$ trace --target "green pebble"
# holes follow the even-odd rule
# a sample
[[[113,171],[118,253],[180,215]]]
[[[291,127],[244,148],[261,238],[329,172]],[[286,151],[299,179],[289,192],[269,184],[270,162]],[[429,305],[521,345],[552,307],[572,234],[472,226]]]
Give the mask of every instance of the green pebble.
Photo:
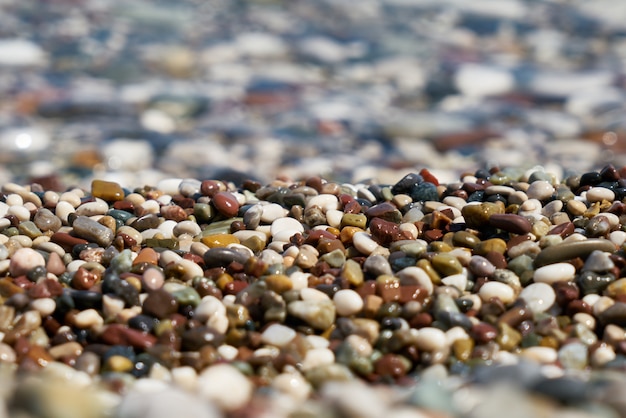
[[[171,294],[178,303],[180,305],[192,306],[194,307],[198,305],[201,299],[199,295],[195,289],[191,287],[187,287],[174,291]]]
[[[147,247],[156,248],[164,248],[172,250],[176,250],[179,248],[179,244],[178,240],[174,239],[163,239],[149,238],[144,241]]]
[[[196,203],[194,206],[194,210],[193,214],[200,223],[208,223],[215,215],[215,209],[210,204],[204,203]]]
[[[398,251],[402,251],[408,256],[417,257],[426,252],[428,248],[426,241],[420,240],[400,240],[391,243],[390,248],[390,252]]]
[[[386,201],[390,201],[392,200],[394,196],[392,192],[390,187],[385,187],[381,190],[384,200]]]
[[[440,273],[445,276],[447,276],[461,273],[463,269],[462,265],[459,261],[455,256],[444,253],[437,253],[432,257],[431,262],[434,268]]]
[[[236,218],[231,218],[224,220],[211,223],[207,227],[202,230],[201,237],[214,234],[222,233],[226,233],[226,234],[230,233],[231,224],[235,221],[243,222],[243,218],[239,217],[234,217]]]
[[[335,248],[332,252],[325,254],[321,257],[321,260],[327,262],[331,267],[336,268],[340,268],[344,265],[346,261],[346,257],[344,251]]]
[[[499,172],[492,174],[489,178],[489,180],[492,184],[497,185],[503,185],[508,183],[511,182],[511,178],[510,178],[505,174],[501,172]]]
[[[358,227],[362,229],[366,229],[367,219],[366,214],[353,214],[347,213],[349,214],[344,214],[341,220],[341,227],[349,226],[353,226]]]
[[[116,209],[112,209],[107,212],[107,213],[110,217],[111,216],[117,220],[121,221],[125,224],[128,220],[134,217],[135,216],[131,213],[123,210]]]
[[[12,227],[14,226],[6,228],[1,233],[9,237],[16,236],[20,234],[20,233],[17,227]]]
[[[42,233],[40,229],[36,226],[34,222],[30,221],[24,221],[19,224],[18,229],[20,233],[21,234],[27,236],[32,239],[33,239],[42,235]]]

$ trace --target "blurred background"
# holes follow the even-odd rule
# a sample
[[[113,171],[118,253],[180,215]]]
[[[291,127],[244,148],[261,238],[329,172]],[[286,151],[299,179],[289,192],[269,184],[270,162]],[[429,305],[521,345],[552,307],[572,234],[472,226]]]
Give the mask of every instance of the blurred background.
[[[461,173],[494,166],[525,169],[540,165],[560,175],[626,163],[626,0],[358,0],[11,0],[0,0],[0,182],[37,182],[50,189],[87,185],[94,177],[117,181],[128,187],[155,183],[164,177],[272,180],[278,176],[296,179],[316,174],[338,181],[364,181],[395,182],[406,173],[428,167],[443,181],[456,181]]]

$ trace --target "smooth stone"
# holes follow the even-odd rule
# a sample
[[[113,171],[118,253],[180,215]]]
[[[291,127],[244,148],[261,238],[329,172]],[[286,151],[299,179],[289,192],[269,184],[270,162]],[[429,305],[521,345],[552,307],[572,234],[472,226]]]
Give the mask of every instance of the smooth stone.
[[[615,201],[615,193],[610,189],[602,187],[591,187],[586,193],[586,200],[591,203],[600,202],[604,200],[611,202]]]
[[[328,299],[326,300],[302,300],[294,301],[288,304],[287,307],[289,314],[302,320],[314,328],[324,331],[331,327],[335,321],[336,311],[334,303]]]
[[[222,363],[213,365],[205,369],[199,374],[197,384],[199,396],[215,404],[221,409],[225,411],[234,411],[245,406],[250,400],[253,394],[254,386],[252,382],[236,368],[229,364]]]
[[[493,214],[489,219],[489,225],[495,228],[501,229],[508,232],[520,235],[526,234],[530,232],[532,228],[530,221],[526,218],[522,216],[515,214],[508,213],[506,214]]]
[[[399,278],[401,286],[405,285],[416,285],[426,290],[427,294],[432,294],[434,290],[434,286],[432,281],[428,274],[422,268],[415,266],[409,266],[397,272],[396,275]]]
[[[96,198],[95,201],[86,202],[77,207],[75,213],[80,216],[85,216],[90,217],[98,215],[102,215],[106,214],[109,209],[108,205],[103,199]]]
[[[190,418],[221,418],[222,414],[214,403],[206,401],[196,396],[189,390],[185,390],[183,385],[176,381],[176,384],[183,387],[170,386],[162,387],[158,386],[154,389],[140,389],[138,385],[123,396],[116,410],[116,414],[121,418],[140,418],[144,417],[161,418],[168,418],[177,414]]]
[[[459,246],[468,248],[472,249],[476,247],[482,240],[474,234],[466,231],[459,231],[454,234],[452,241],[455,246]]]
[[[212,202],[217,211],[226,217],[231,218],[236,216],[239,210],[239,203],[236,197],[232,193],[228,192],[224,192],[220,191],[215,194],[212,198]]]
[[[532,182],[526,191],[527,196],[531,199],[544,200],[550,198],[555,191],[555,188],[548,181],[542,180]]]
[[[38,252],[30,248],[21,248],[14,252],[10,259],[9,272],[12,277],[18,277],[26,274],[37,266],[45,266],[46,262],[43,256]]]
[[[415,344],[418,349],[430,352],[437,351],[445,349],[448,345],[448,341],[445,332],[437,328],[431,327],[425,327],[419,329],[414,339]]]
[[[571,342],[561,347],[558,351],[558,360],[562,367],[568,370],[584,370],[588,364],[588,348],[585,344],[578,342]]]
[[[358,287],[363,283],[364,279],[364,275],[360,265],[355,261],[351,259],[347,259],[343,267],[341,275],[353,286]]]
[[[303,225],[297,220],[293,218],[287,217],[275,219],[271,224],[270,233],[276,240],[276,236],[287,231],[292,235],[296,233],[303,233],[304,229]]]
[[[614,262],[610,259],[609,253],[596,250],[594,250],[587,258],[581,270],[582,271],[591,271],[600,273],[605,272],[612,270],[615,266]]]
[[[287,218],[288,210],[276,203],[270,203],[266,205],[259,205],[260,209],[261,207],[260,221],[267,224],[271,224],[276,221],[280,219]],[[294,228],[288,228],[284,227],[281,229],[298,229],[302,227],[301,225],[297,226],[294,224],[290,224]],[[276,226],[280,228],[280,223]]]
[[[361,253],[365,255],[369,255],[377,249],[379,245],[376,241],[374,241],[368,233],[364,232],[356,232],[352,238],[354,247]]]
[[[556,302],[556,294],[552,286],[546,283],[531,283],[521,291],[519,297],[524,300],[530,309],[536,314],[545,312]]]
[[[461,264],[457,258],[447,253],[437,253],[432,257],[431,262],[434,268],[443,276],[448,276],[458,274],[462,272],[463,268]]]
[[[496,267],[488,260],[484,257],[479,255],[473,255],[470,260],[468,267],[471,272],[478,277],[489,277],[493,275],[496,271]]]
[[[78,216],[72,224],[73,232],[79,237],[98,244],[102,247],[108,247],[113,241],[114,237],[114,233],[112,230],[88,217],[84,216]]]
[[[350,316],[358,314],[363,309],[364,303],[363,299],[356,291],[349,289],[343,289],[336,292],[333,296],[333,301],[335,305],[337,315],[342,316]]]
[[[570,281],[574,279],[576,273],[576,269],[572,264],[566,263],[556,263],[554,264],[550,264],[536,269],[533,275],[533,280],[537,283],[545,283],[550,285],[557,282]]]
[[[393,274],[391,266],[387,258],[379,254],[373,254],[368,257],[363,264],[363,272],[370,276],[377,277],[383,275],[391,275]]]
[[[463,207],[461,211],[467,225],[471,228],[479,228],[488,225],[490,217],[495,214],[504,214],[504,207],[495,203],[485,202],[483,203],[473,204],[469,204]]]
[[[160,319],[164,319],[172,314],[177,312],[179,304],[171,294],[165,290],[161,288],[150,293],[143,302],[142,307],[143,313]]]
[[[501,300],[505,304],[509,304],[515,300],[515,293],[513,288],[503,283],[499,282],[492,281],[484,284],[481,287],[478,293],[479,297],[485,302],[489,302],[490,299],[495,297]]]
[[[240,240],[236,236],[232,234],[210,234],[202,237],[200,241],[208,247],[210,248],[223,247],[227,247],[232,244],[240,244]]]
[[[340,203],[338,197],[334,195],[330,194],[319,194],[308,199],[307,204],[306,202],[305,210],[313,207],[317,207],[321,209],[324,213],[329,210],[340,210]]]
[[[297,333],[291,328],[287,326],[280,324],[272,324],[264,330],[261,336],[261,341],[266,344],[272,345],[278,347],[284,347],[292,341],[296,337]]]
[[[39,208],[35,214],[33,221],[40,230],[44,232],[51,231],[55,232],[59,230],[62,226],[62,222],[53,212],[46,208]]]
[[[109,202],[114,201],[119,201],[124,199],[124,192],[122,188],[118,183],[114,182],[107,181],[101,180],[93,180],[91,184],[91,194],[93,197],[102,199]]]
[[[537,268],[553,263],[557,263],[578,257],[585,258],[594,251],[608,252],[613,253],[616,249],[615,245],[610,241],[605,239],[587,239],[580,241],[570,241],[544,248],[535,258],[534,265]]]
[[[626,303],[622,302],[616,302],[605,309],[597,315],[597,317],[603,325],[612,324],[622,327],[626,326]]]

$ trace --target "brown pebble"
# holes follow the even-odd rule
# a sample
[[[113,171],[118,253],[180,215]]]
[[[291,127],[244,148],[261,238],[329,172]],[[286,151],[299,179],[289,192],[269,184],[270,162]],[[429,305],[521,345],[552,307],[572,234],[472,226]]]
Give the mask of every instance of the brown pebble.
[[[520,215],[509,213],[505,214],[494,214],[489,217],[489,225],[496,228],[512,233],[520,235],[526,234],[530,232],[532,228],[530,221],[526,218]]]
[[[170,293],[161,288],[153,291],[147,296],[143,303],[142,308],[143,313],[159,319],[163,319],[178,311],[178,303]]]
[[[125,345],[144,350],[152,346],[156,343],[156,336],[133,329],[121,324],[109,324],[104,330],[99,337],[104,343],[114,345]]]
[[[217,192],[212,199],[213,204],[218,211],[223,215],[229,218],[235,217],[237,214],[239,209],[239,205],[237,199],[231,193],[227,192]]]

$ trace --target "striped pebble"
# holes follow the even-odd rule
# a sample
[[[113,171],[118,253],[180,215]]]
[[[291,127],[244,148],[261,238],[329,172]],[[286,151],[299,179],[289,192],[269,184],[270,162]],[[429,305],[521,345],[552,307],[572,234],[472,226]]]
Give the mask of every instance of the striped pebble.
[[[538,268],[533,275],[533,280],[537,283],[544,283],[550,285],[557,282],[561,282],[570,281],[574,278],[576,271],[575,267],[571,264],[567,263],[556,263]]]

